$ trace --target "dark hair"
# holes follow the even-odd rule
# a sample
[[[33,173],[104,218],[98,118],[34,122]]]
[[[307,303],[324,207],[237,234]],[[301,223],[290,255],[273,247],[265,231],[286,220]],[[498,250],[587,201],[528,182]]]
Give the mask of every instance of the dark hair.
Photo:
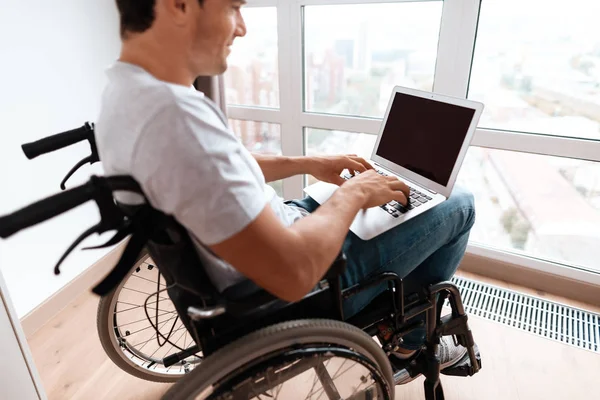
[[[155,8],[156,0],[116,0],[117,7],[120,15],[120,31],[122,37],[126,37],[127,33],[142,33],[149,29],[153,24],[155,17]],[[202,5],[204,0],[197,0]]]

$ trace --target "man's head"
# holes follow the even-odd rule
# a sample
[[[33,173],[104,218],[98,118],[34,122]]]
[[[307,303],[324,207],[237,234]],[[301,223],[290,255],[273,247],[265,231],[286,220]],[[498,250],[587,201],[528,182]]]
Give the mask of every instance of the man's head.
[[[123,50],[122,58],[128,59],[144,66],[158,69],[160,74],[173,72],[179,76],[190,75],[192,79],[201,75],[219,75],[227,69],[227,57],[234,39],[245,35],[246,29],[240,10],[246,0],[116,0],[120,15]]]

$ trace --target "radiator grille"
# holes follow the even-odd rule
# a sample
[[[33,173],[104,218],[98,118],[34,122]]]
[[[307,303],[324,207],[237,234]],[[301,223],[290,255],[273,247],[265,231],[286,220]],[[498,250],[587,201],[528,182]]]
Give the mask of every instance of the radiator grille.
[[[543,299],[460,277],[454,277],[452,281],[460,290],[466,312],[470,315],[474,315],[510,326],[570,345],[600,353],[600,314],[595,313],[564,305]]]

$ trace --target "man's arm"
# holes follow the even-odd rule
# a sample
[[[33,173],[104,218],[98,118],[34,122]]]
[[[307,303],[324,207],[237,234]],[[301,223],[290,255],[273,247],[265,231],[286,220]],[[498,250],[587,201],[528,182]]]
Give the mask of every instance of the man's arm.
[[[310,157],[293,157],[270,155],[253,154],[252,154],[258,163],[265,177],[266,182],[271,182],[297,175],[307,173],[308,166],[310,165]]]
[[[297,301],[307,294],[325,274],[341,250],[344,239],[355,216],[361,209],[380,205],[392,200],[406,204],[406,194],[409,188],[395,177],[383,177],[371,170],[353,178],[341,186],[330,199],[312,214],[298,221],[289,227],[285,227],[277,217],[268,204],[258,217],[243,230],[229,239],[210,247],[215,253],[257,284],[277,297],[289,301]]]
[[[265,178],[266,182],[271,182],[297,175],[306,174],[312,175],[319,180],[340,185],[344,182],[340,177],[341,172],[345,169],[363,172],[368,169],[372,169],[372,166],[366,161],[360,157],[353,155],[323,156],[309,156],[293,157],[253,154],[261,169]]]

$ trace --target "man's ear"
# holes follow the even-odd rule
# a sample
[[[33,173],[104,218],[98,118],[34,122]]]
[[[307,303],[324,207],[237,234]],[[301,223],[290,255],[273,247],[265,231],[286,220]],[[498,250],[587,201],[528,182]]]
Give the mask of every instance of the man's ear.
[[[178,26],[184,25],[187,21],[189,17],[190,7],[190,0],[157,0],[156,7],[161,7],[161,10],[157,10],[157,13],[162,11]]]

